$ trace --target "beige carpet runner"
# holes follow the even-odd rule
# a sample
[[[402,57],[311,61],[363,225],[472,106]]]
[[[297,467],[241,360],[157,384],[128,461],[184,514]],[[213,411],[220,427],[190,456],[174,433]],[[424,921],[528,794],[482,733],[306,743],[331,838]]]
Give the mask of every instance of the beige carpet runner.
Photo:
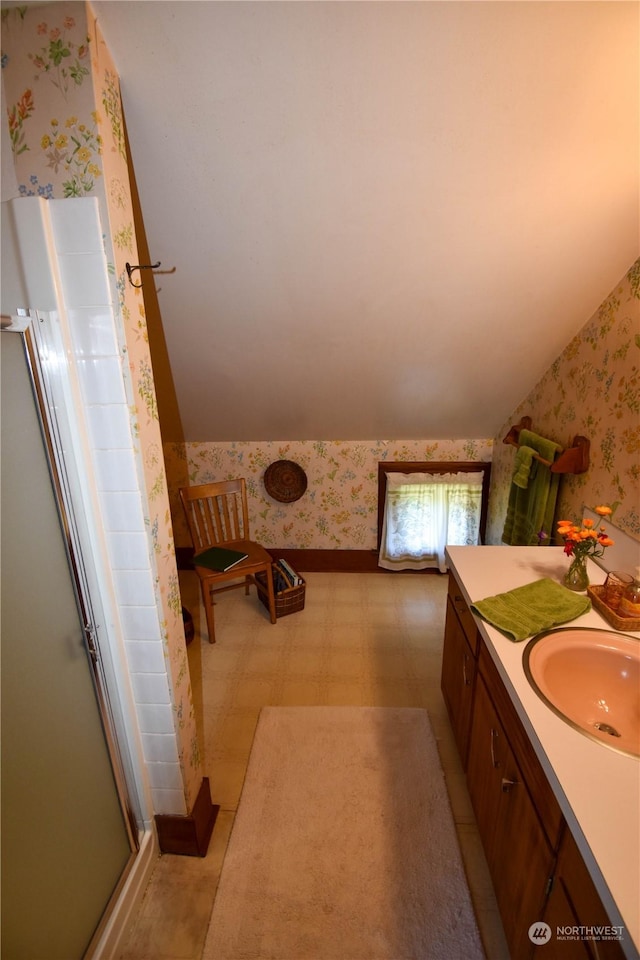
[[[267,707],[261,712],[240,802],[223,867],[202,960],[473,960],[484,956],[466,882],[441,767],[427,712],[419,709],[340,707]]]

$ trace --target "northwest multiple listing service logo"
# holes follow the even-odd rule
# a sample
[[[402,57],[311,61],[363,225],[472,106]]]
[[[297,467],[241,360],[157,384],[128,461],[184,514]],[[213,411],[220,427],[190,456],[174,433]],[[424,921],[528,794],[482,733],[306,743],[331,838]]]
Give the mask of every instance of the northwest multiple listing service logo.
[[[538,946],[548,943],[555,936],[556,940],[588,941],[606,941],[622,939],[623,929],[622,925],[576,925],[556,926],[555,935],[551,928],[546,922],[538,921],[529,926],[528,934],[530,941]]]
[[[546,943],[551,939],[552,935],[551,927],[546,923],[538,921],[530,926],[528,933],[529,938],[534,944],[538,945]]]

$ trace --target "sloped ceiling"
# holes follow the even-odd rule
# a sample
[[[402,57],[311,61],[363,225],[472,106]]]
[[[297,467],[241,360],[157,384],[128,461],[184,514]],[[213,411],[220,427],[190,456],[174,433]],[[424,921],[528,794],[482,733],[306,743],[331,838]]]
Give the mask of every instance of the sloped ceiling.
[[[634,2],[192,2],[188,0],[109,0],[92,4],[118,69],[135,172],[151,258],[169,272],[154,277],[184,434],[187,440],[491,438],[639,255],[639,5]]]

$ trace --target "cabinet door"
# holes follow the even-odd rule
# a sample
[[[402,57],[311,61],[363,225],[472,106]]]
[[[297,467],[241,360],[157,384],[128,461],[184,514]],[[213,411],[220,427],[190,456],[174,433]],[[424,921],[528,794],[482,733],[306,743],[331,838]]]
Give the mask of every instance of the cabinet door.
[[[555,935],[559,927],[580,925],[578,919],[568,898],[563,884],[557,876],[554,879],[553,887],[545,909],[544,920],[551,929],[551,937],[547,942],[535,948],[534,957],[543,960],[594,960],[593,954],[589,950],[584,940],[570,939],[559,941]]]
[[[466,769],[469,733],[476,673],[476,661],[472,654],[450,599],[448,599],[442,664],[441,687],[449,715],[457,746],[463,765]]]
[[[541,960],[623,960],[624,954],[620,941],[614,940],[567,939],[563,940],[557,938],[558,929],[569,927],[607,927],[611,923],[572,834],[567,827],[562,838],[553,886],[546,908],[544,920],[551,927],[552,937],[549,943],[537,949],[535,956]]]
[[[513,956],[519,958],[531,957],[533,946],[528,935],[529,926],[541,920],[549,880],[553,873],[554,857],[540,824],[512,751],[481,674],[477,675],[474,712],[469,748],[467,776],[469,791],[473,805],[508,943]]]

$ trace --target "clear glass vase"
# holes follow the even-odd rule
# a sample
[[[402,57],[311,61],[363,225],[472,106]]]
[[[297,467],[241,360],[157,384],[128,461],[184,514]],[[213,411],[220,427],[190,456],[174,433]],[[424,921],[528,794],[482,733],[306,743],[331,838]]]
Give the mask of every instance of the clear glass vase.
[[[563,584],[569,589],[578,592],[585,592],[589,584],[589,577],[587,571],[587,560],[586,556],[575,556],[572,561],[568,570],[563,579]]]

